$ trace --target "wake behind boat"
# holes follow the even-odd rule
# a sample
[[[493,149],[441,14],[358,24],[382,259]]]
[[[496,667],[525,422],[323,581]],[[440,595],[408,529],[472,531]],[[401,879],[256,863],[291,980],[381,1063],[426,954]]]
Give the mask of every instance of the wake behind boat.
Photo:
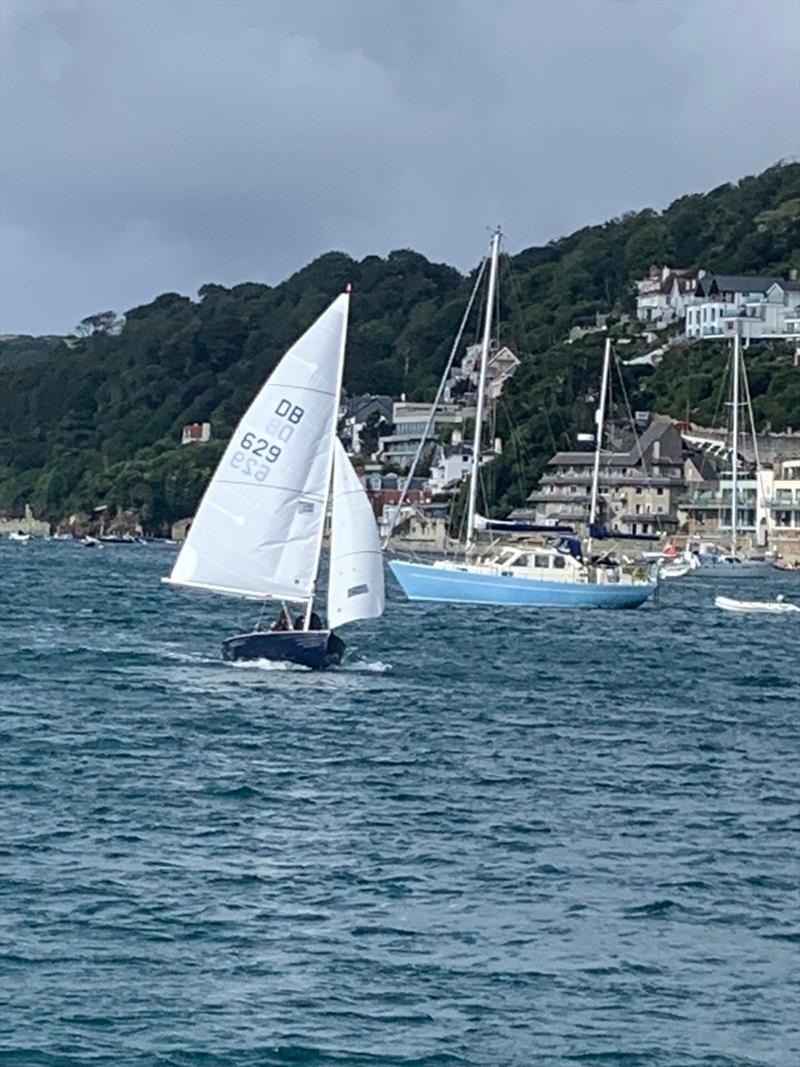
[[[367,497],[336,433],[343,372],[350,289],[336,300],[282,358],[237,427],[207,489],[167,583],[253,600],[280,607],[280,616],[273,628],[257,628],[223,641],[223,657],[227,660],[275,660],[320,669],[339,663],[346,645],[331,627],[382,615],[384,604],[383,564],[376,523]],[[326,512],[332,500],[332,517],[326,629],[314,610]]]

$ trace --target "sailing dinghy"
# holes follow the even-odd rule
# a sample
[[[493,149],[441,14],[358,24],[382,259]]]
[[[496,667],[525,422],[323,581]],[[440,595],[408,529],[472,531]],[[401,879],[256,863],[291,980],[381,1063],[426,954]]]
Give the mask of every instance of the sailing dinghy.
[[[755,601],[742,601],[721,596],[715,597],[715,606],[724,610],[741,613],[759,613],[782,614],[800,613],[800,606],[786,601],[780,594],[773,602]]]
[[[384,573],[378,533],[370,503],[336,434],[343,371],[350,290],[340,295],[282,358],[240,421],[210,482],[167,583],[275,605],[281,609],[280,628],[260,629],[225,639],[221,648],[225,660],[275,660],[321,669],[340,663],[346,645],[331,627],[381,615],[384,607]],[[333,503],[326,629],[313,609],[321,558],[325,520],[329,502]],[[297,616],[292,627],[288,606],[293,605]]]

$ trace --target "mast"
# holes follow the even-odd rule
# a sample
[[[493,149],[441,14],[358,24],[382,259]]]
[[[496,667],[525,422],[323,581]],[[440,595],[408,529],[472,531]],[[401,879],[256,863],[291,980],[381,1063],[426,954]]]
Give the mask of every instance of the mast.
[[[481,353],[473,448],[472,469],[470,483],[466,538],[467,548],[471,547],[474,539],[476,505],[480,463],[482,428],[487,371],[497,279],[498,256],[501,233],[499,227],[492,236],[490,270]]]
[[[611,346],[611,337],[607,336],[605,342],[604,355],[599,406],[595,413],[595,450],[591,494],[587,548],[587,555],[591,555],[592,541],[592,529],[596,522],[598,497],[600,460],[603,440],[603,431],[608,384],[610,366]]]
[[[732,442],[731,503],[731,554],[735,559],[737,550],[738,518],[738,459],[739,383],[740,338],[738,332],[734,336],[732,379]]]
[[[325,484],[325,493],[322,509],[323,520],[320,525],[315,552],[314,577],[304,616],[304,629],[308,631],[313,607],[316,584],[318,575],[325,527],[325,519],[331,494],[333,473],[333,468],[336,439],[336,426],[338,419],[342,385],[350,300],[352,286],[349,282],[344,289],[346,297],[344,319],[342,326],[336,389],[333,408],[334,430],[327,465],[327,476]]]

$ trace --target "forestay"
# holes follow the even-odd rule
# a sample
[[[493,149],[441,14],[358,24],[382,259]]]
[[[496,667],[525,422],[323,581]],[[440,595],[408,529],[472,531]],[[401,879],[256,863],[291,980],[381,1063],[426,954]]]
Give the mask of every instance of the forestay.
[[[334,469],[329,581],[328,586],[328,618],[330,627],[339,626],[356,620],[380,616],[384,609],[384,577],[383,562],[376,522],[369,500],[338,438],[334,446]]]
[[[286,353],[241,420],[208,487],[169,580],[173,583],[255,598],[271,597],[297,601],[309,598],[313,590],[330,485],[332,452],[338,411],[349,300],[347,292],[339,297]]]

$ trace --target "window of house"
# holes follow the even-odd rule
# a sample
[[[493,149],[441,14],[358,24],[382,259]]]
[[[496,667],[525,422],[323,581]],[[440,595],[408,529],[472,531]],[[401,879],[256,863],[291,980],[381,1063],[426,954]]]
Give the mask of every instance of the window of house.
[[[663,488],[658,488],[657,491],[657,495],[662,496],[663,496],[664,491]]]
[[[641,487],[637,487],[635,491],[637,496],[642,494],[642,489]]]

